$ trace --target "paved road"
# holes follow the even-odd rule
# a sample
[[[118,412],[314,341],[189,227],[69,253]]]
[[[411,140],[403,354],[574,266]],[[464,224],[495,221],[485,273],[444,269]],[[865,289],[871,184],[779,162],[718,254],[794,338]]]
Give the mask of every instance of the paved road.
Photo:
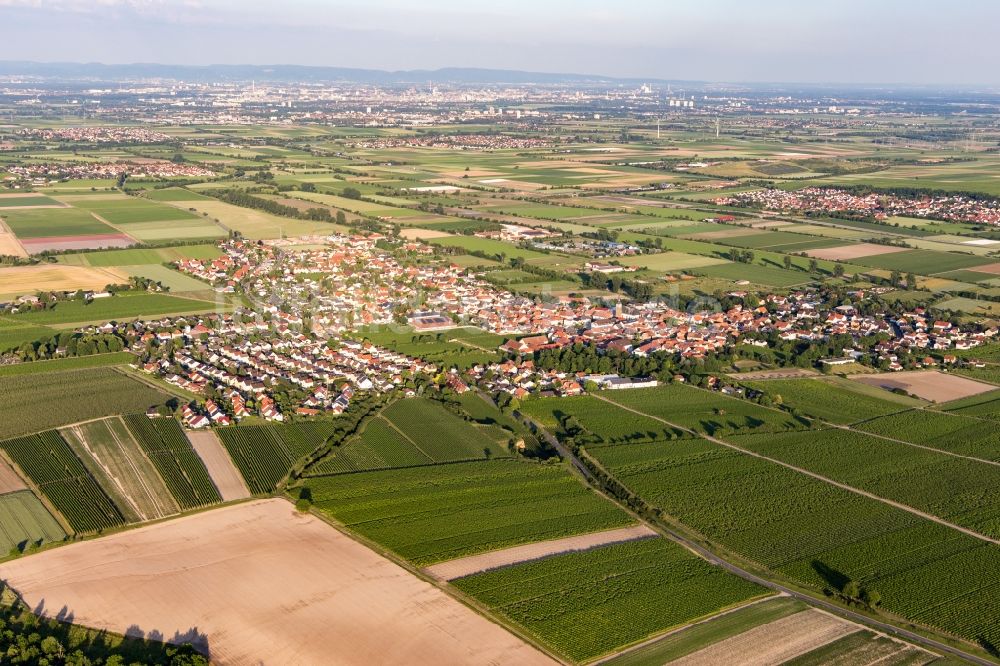
[[[863,625],[868,626],[887,634],[896,636],[939,652],[949,654],[982,666],[995,666],[1000,662],[987,659],[894,625],[874,619],[846,608],[840,605],[803,593],[770,580],[761,577],[723,559],[702,545],[658,524],[652,524],[638,516],[641,521],[690,550],[707,561],[716,565],[735,575],[769,589],[777,591]],[[554,443],[559,452],[577,468],[583,472],[588,480],[594,480],[593,474],[571,451],[560,443]],[[667,421],[626,408],[634,413],[650,417],[674,427],[681,427]],[[555,442],[555,438],[545,430],[539,430],[549,441]],[[619,404],[594,394],[600,399],[620,407]],[[756,454],[744,451],[738,447],[730,447],[752,455]],[[727,444],[714,440],[721,445]]]

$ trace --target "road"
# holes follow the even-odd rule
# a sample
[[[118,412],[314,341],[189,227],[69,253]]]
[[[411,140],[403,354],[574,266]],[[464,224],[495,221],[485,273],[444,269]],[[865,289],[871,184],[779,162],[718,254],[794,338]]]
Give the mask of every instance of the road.
[[[952,655],[982,666],[996,666],[997,662],[972,654],[912,631],[861,614],[834,603],[793,589],[776,582],[763,578],[724,559],[702,545],[661,525],[651,523],[640,517],[635,517],[657,531],[685,547],[700,557],[739,577],[767,588],[787,595],[860,624],[871,627],[886,634],[893,635],[936,651]],[[555,446],[561,455],[566,459],[590,481],[596,483],[593,473],[566,447],[544,429],[538,429],[539,433]],[[652,418],[670,426],[693,432],[664,420],[622,406],[598,395],[592,394],[597,398],[637,414]],[[727,444],[718,440],[711,440],[717,443],[757,457],[769,459]],[[848,487],[853,493],[857,491]],[[693,433],[700,437],[701,433]]]

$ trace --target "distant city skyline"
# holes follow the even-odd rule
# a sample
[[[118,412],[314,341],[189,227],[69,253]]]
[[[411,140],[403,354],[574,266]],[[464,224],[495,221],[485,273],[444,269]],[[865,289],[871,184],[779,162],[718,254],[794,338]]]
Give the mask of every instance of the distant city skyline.
[[[928,0],[843,0],[835,5],[777,0],[628,0],[612,4],[593,0],[509,0],[499,3],[424,0],[418,4],[399,0],[288,0],[280,3],[232,0],[0,0],[0,25],[6,26],[0,45],[0,60],[60,61],[118,63],[148,62],[188,65],[225,64],[295,64],[396,70],[468,67],[590,74],[620,77],[745,82],[1000,84],[1000,53],[992,33],[1000,20],[1000,4],[983,0],[967,0],[946,5]]]

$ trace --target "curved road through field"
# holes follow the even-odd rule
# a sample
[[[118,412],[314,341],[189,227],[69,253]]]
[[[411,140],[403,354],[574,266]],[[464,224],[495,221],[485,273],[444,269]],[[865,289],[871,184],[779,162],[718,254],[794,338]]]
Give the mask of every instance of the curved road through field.
[[[831,602],[806,594],[759,576],[729,562],[700,544],[661,525],[653,524],[637,516],[639,520],[678,543],[684,546],[705,560],[720,567],[733,574],[764,587],[787,595],[855,622],[943,653],[949,654],[982,666],[996,666],[997,662],[972,654],[912,631],[874,619]],[[713,442],[753,456],[773,462],[882,502],[888,502],[912,513],[923,514],[909,507],[899,505],[801,469],[740,448],[710,437],[705,437]],[[594,474],[574,454],[549,432],[535,424],[539,433],[591,483],[595,482]],[[700,434],[667,421],[626,407],[593,393],[597,398],[636,414],[643,415],[702,437]],[[931,519],[964,532],[968,531],[941,520],[922,514]],[[973,536],[999,543],[972,532]]]

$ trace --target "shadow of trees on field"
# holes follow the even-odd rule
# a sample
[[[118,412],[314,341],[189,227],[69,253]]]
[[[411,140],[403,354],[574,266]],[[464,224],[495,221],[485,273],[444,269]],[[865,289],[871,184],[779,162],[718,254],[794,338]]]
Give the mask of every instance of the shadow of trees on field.
[[[184,664],[195,663],[191,659],[196,652],[210,659],[211,655],[208,637],[195,626],[184,631],[174,631],[171,637],[156,629],[144,630],[136,624],[129,626],[123,634],[127,640],[123,642],[117,634],[101,629],[74,630],[75,613],[64,604],[57,612],[49,608],[44,597],[32,608],[19,601],[2,606],[2,617],[9,628],[23,626],[55,638],[69,651],[80,651],[89,658],[105,661],[112,655],[120,655],[126,663],[171,664]],[[13,592],[5,583],[0,582],[0,593],[9,589]]]

